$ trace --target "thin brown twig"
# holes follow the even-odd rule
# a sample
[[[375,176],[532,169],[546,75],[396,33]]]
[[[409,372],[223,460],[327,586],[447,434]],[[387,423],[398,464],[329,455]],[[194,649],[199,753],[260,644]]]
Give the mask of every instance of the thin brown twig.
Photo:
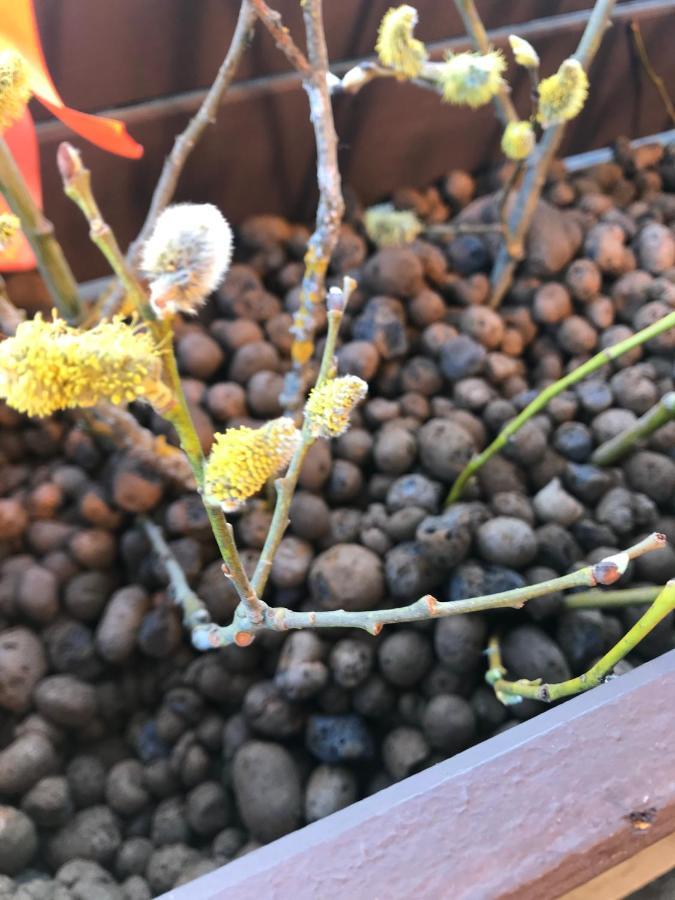
[[[297,410],[302,402],[304,392],[303,377],[305,368],[314,351],[315,309],[324,297],[326,274],[331,257],[338,239],[344,208],[337,158],[337,143],[328,82],[329,66],[322,12],[322,0],[304,0],[302,8],[308,50],[307,69],[304,68],[304,59],[293,43],[278,14],[273,12],[262,0],[253,0],[263,23],[301,74],[310,105],[310,118],[314,131],[317,150],[317,179],[319,190],[319,200],[314,231],[309,239],[304,259],[305,270],[301,287],[299,307],[294,316],[291,330],[293,337],[291,352],[292,368],[286,375],[282,401],[289,412]]]
[[[455,0],[455,5],[463,21],[465,29],[476,50],[486,54],[493,49],[489,41],[486,30],[475,6],[473,0]],[[517,121],[519,117],[512,102],[508,85],[504,82],[495,96],[493,101],[499,120],[505,125],[512,121]]]
[[[498,307],[510,286],[518,263],[524,256],[524,244],[545,183],[547,174],[563,139],[566,122],[546,129],[537,147],[525,163],[524,175],[512,209],[507,217],[508,234],[503,246],[499,250],[491,275],[491,292],[490,305],[494,308]],[[574,56],[587,71],[596,53],[610,19],[616,0],[596,0],[594,7]]]
[[[127,259],[136,268],[142,245],[151,232],[158,217],[171,201],[187,159],[208,126],[214,123],[223,95],[232,82],[243,55],[251,39],[256,16],[249,0],[242,0],[234,32],[227,52],[215,78],[201,105],[182,133],[175,138],[171,152],[165,161],[159,179],[155,188],[147,215],[139,233],[128,249]],[[111,317],[119,308],[124,292],[117,288],[105,297],[98,317]]]
[[[159,526],[143,515],[139,520],[154,550],[165,570],[170,582],[172,598],[182,611],[184,628],[191,630],[197,626],[210,623],[211,617],[205,604],[192,589],[187,581],[183,569],[168,545]]]
[[[644,41],[639,24],[637,20],[630,21],[630,29],[637,54],[645,72],[657,91],[672,123],[675,124],[675,106],[670,96],[663,78],[656,72],[650,60]]]
[[[269,7],[265,0],[250,0],[258,17],[267,29],[274,40],[277,47],[286,57],[291,65],[295,69],[305,78],[309,78],[311,74],[311,68],[310,63],[294,41],[288,29],[283,23],[282,18],[279,12]]]

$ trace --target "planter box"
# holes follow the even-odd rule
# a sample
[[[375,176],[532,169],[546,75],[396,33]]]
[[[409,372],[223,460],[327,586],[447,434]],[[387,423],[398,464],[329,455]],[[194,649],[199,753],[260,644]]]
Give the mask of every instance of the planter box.
[[[437,765],[164,895],[165,900],[368,900],[385,896],[389,900],[434,900],[450,896],[455,900],[539,900],[559,897],[675,832],[675,755],[671,746],[675,727],[675,655],[674,651]],[[624,889],[632,890],[664,871],[655,853],[637,882],[622,872]],[[599,889],[573,895],[601,900],[625,896],[623,892],[604,893]],[[672,838],[665,845],[671,864],[675,861]]]

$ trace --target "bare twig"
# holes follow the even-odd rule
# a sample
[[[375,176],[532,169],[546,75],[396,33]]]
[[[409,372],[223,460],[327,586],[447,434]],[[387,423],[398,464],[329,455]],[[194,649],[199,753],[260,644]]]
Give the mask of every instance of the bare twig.
[[[278,14],[273,11],[261,0],[252,0],[262,21],[293,65],[300,72],[310,105],[310,118],[314,129],[317,151],[317,180],[320,194],[314,231],[309,240],[304,259],[305,269],[301,290],[299,307],[294,316],[292,327],[293,341],[291,352],[293,365],[286,378],[282,401],[290,412],[301,406],[303,396],[303,370],[314,352],[315,308],[323,300],[327,269],[338,238],[344,207],[337,158],[337,143],[328,82],[329,67],[322,13],[322,0],[305,0],[302,5],[308,52],[307,61],[296,47]]]
[[[513,682],[505,680],[506,672],[502,663],[498,640],[494,637],[490,642],[488,653],[490,668],[486,677],[488,681],[493,687],[498,698],[507,705],[519,701],[524,698],[550,702],[584,692],[602,683],[620,661],[669,614],[675,610],[675,580],[671,580],[665,585],[649,608],[621,640],[594,665],[588,671],[577,677],[553,684],[542,683],[542,679],[530,680],[523,679]]]
[[[600,445],[593,453],[591,461],[596,465],[604,466],[613,464],[633,448],[638,441],[649,436],[655,431],[675,418],[675,392],[669,392],[661,397],[655,405],[638,419],[634,424],[613,438]]]
[[[672,123],[675,124],[675,106],[670,96],[663,78],[656,72],[650,60],[641,31],[639,23],[636,19],[630,22],[630,28],[637,54],[643,67],[645,72],[657,91],[668,115]]]
[[[311,77],[312,70],[309,62],[293,39],[287,27],[283,24],[281,15],[275,10],[271,9],[264,0],[251,0],[255,12],[272,36],[278,49],[284,54],[293,68],[305,78]]]
[[[455,0],[455,5],[463,21],[465,29],[476,50],[484,54],[488,53],[493,49],[489,41],[485,28],[476,8],[473,0]],[[518,119],[518,115],[512,102],[508,85],[503,83],[493,100],[497,115],[503,126]]]
[[[176,137],[170,155],[166,158],[141,230],[127,251],[127,258],[133,267],[137,266],[141,247],[151,232],[159,215],[171,201],[176,189],[180,176],[190,154],[208,126],[214,123],[223,95],[231,83],[252,35],[256,16],[249,0],[242,0],[236,25],[228,50],[215,78],[196,114],[192,118],[183,132]],[[98,317],[111,317],[119,308],[123,292],[115,290],[104,298]]]
[[[490,303],[493,308],[497,307],[510,287],[517,264],[523,258],[525,241],[544,186],[547,174],[563,139],[565,128],[565,123],[546,128],[537,147],[525,163],[525,172],[512,209],[507,218],[507,238],[497,255],[491,277],[491,296]],[[590,66],[609,22],[616,0],[597,0],[574,56],[586,70]]]
[[[635,587],[615,590],[594,589],[576,592],[565,597],[564,603],[565,609],[608,609],[650,603],[657,597],[661,588],[655,585],[644,585]]]
[[[182,609],[184,627],[189,630],[210,623],[211,618],[205,604],[191,588],[188,583],[182,568],[166,542],[161,529],[154,523],[146,517],[139,517],[140,522],[154,550],[161,562],[169,578],[173,601]]]
[[[183,451],[167,442],[163,435],[157,435],[142,426],[134,416],[125,408],[109,404],[99,404],[91,410],[80,412],[85,416],[89,426],[94,434],[113,443],[115,447],[126,452],[173,482],[189,490],[196,490],[196,483],[193,472]]]
[[[0,331],[6,336],[11,336],[15,334],[17,328],[26,317],[25,311],[16,307],[11,301],[8,294],[5,280],[0,275]]]
[[[161,350],[164,366],[164,377],[174,399],[172,406],[161,411],[163,416],[174,425],[200,491],[203,486],[204,457],[201,446],[183,390],[174,353],[171,326],[170,322],[157,320],[142,285],[121,251],[113,233],[102,217],[91,188],[89,171],[83,166],[79,153],[68,144],[61,144],[57,156],[66,194],[79,206],[89,224],[91,240],[97,245],[132,298],[137,313],[146,323]],[[224,563],[223,572],[232,582],[247,613],[254,621],[262,619],[263,607],[252,588],[235,544],[232,529],[219,506],[205,503],[205,508]]]
[[[666,546],[665,536],[654,534],[625,551],[563,576],[538,584],[490,595],[455,601],[440,602],[429,594],[409,606],[391,609],[356,612],[341,610],[310,612],[300,612],[282,608],[267,608],[262,623],[251,622],[242,608],[238,609],[232,623],[227,626],[206,625],[193,629],[192,644],[199,649],[213,649],[233,643],[249,644],[258,633],[266,629],[283,632],[293,629],[335,627],[362,629],[373,635],[378,634],[384,625],[410,622],[499,608],[520,608],[530,599],[574,587],[593,587],[599,584],[610,585],[620,577],[631,559]]]
[[[4,139],[0,137],[0,189],[10,207],[20,220],[22,230],[34,252],[40,272],[55,305],[65,319],[74,322],[78,320],[80,313],[80,305],[76,280],[55,237],[52,223],[46,219],[32,197],[21,173]]]

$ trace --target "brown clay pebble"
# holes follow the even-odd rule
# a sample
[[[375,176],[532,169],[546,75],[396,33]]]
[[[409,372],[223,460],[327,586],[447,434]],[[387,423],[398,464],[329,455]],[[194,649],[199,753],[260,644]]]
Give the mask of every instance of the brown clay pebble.
[[[475,446],[471,435],[462,427],[446,419],[430,419],[419,431],[418,438],[419,456],[424,469],[434,478],[449,482],[454,480],[473,456]]]
[[[210,781],[205,781],[191,790],[186,799],[186,819],[192,829],[200,836],[211,837],[224,828],[231,821],[231,801],[224,789],[218,782]]]
[[[442,751],[447,754],[451,755],[467,748],[473,742],[476,732],[476,720],[474,712],[469,702],[461,697],[449,694],[439,694],[431,699],[425,709],[422,719],[422,726],[429,744],[433,749]]]
[[[58,611],[58,586],[56,577],[52,572],[42,566],[34,565],[25,570],[19,578],[16,597],[17,605],[21,612],[33,621],[43,625],[54,619]]]
[[[307,784],[304,803],[305,819],[309,822],[316,821],[350,805],[358,799],[358,786],[356,777],[352,771],[345,767],[324,764],[314,769]]]
[[[29,708],[34,687],[47,672],[47,662],[42,643],[32,631],[24,627],[16,627],[4,631],[0,636],[0,707],[16,713],[23,713]]]
[[[20,536],[24,531],[28,524],[28,516],[22,504],[13,499],[0,499],[0,539],[5,540],[9,540]]]
[[[111,862],[121,843],[121,835],[113,813],[106,806],[94,806],[75,814],[71,821],[53,834],[48,841],[48,857],[55,868],[73,859],[89,859],[105,865]]]
[[[114,538],[110,532],[100,529],[83,529],[75,534],[69,544],[70,551],[76,561],[86,568],[97,569],[107,568],[114,562],[116,554],[116,546]]]
[[[207,380],[213,376],[223,364],[225,357],[223,351],[215,340],[201,331],[190,331],[178,340],[176,349],[178,362],[182,371],[198,379]]]
[[[43,778],[34,785],[24,796],[22,802],[22,808],[39,827],[48,828],[58,827],[65,824],[73,814],[73,806],[69,786],[65,777],[53,775]]]
[[[305,582],[314,554],[313,548],[307,541],[291,536],[286,536],[281,541],[273,560],[270,575],[271,583],[280,588],[292,588],[301,586]]]
[[[345,609],[349,611],[368,610],[377,608],[384,595],[384,579],[381,559],[374,553],[361,545],[347,543],[334,546],[318,555],[312,564],[309,574],[309,584],[311,596],[318,608],[324,610]]]
[[[123,816],[132,816],[144,810],[149,802],[150,796],[144,784],[144,773],[143,766],[140,761],[133,759],[127,759],[119,762],[110,769],[107,776],[105,794],[108,805],[116,813]]]
[[[0,833],[2,837],[0,844],[0,873],[8,875],[19,874],[31,861],[37,849],[38,841],[36,829],[31,819],[23,812],[11,806],[0,805]]]
[[[206,397],[206,405],[212,416],[219,422],[226,422],[234,418],[242,417],[247,415],[246,394],[242,386],[234,382],[220,382],[209,387]]]
[[[416,684],[426,673],[432,664],[433,656],[429,640],[423,635],[411,629],[405,629],[386,636],[379,646],[378,651],[378,661],[380,670],[385,678],[393,685],[403,688],[409,688]]]
[[[536,538],[532,529],[528,524],[520,519],[504,516],[499,516],[479,526],[477,533],[478,547],[482,557],[489,562],[515,568],[522,568],[532,561],[537,551],[537,545]]]
[[[430,753],[430,748],[422,732],[418,729],[406,726],[399,726],[388,733],[382,744],[382,755],[386,770],[395,781],[400,781],[422,768]]]
[[[249,741],[242,746],[235,755],[232,766],[232,783],[240,815],[244,823],[254,837],[263,842],[268,842],[292,831],[300,825],[302,812],[302,790],[294,759],[281,745],[262,741]]]
[[[82,728],[86,725],[95,713],[97,705],[95,690],[92,686],[70,675],[53,675],[42,680],[37,687],[34,694],[34,701],[37,708],[45,717],[58,725],[69,727]]]

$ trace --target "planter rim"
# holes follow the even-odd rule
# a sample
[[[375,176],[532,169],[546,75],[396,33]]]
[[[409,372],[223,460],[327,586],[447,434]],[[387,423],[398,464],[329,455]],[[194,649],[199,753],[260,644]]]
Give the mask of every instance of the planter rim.
[[[451,883],[453,899],[557,897],[675,830],[675,759],[669,738],[675,724],[675,650],[581,696],[568,701],[324,819],[311,824],[166,894],[163,900],[247,900],[251,898],[307,900],[377,898],[385,885],[387,900],[445,897]]]

